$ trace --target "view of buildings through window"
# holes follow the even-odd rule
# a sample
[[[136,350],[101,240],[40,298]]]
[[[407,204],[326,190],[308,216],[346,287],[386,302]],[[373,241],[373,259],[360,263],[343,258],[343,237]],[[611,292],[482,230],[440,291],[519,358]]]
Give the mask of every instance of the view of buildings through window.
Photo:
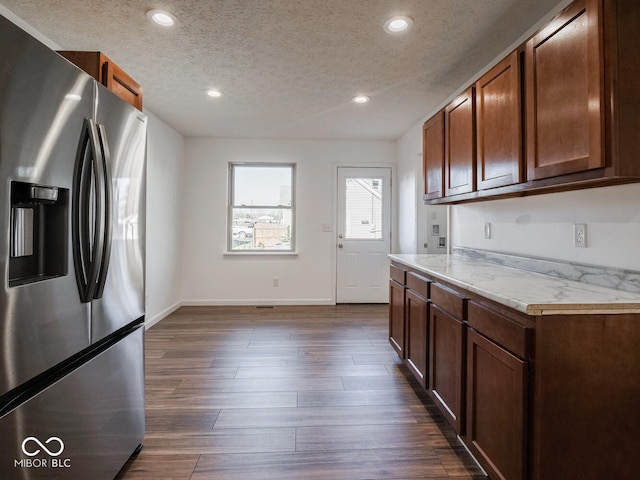
[[[229,245],[231,251],[273,250],[280,251],[292,251],[294,247],[294,196],[295,164],[282,164],[250,163],[248,164],[230,164]]]
[[[346,178],[346,184],[345,199],[346,203],[345,210],[345,239],[378,239],[382,238],[382,179],[378,178]]]

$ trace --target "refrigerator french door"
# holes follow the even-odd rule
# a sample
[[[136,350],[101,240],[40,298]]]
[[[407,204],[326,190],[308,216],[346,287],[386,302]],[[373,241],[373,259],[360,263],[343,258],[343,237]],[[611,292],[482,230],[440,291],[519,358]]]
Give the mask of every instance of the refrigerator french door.
[[[0,479],[112,479],[144,437],[144,365],[143,361],[144,283],[144,199],[145,191],[146,117],[88,76],[0,15]]]

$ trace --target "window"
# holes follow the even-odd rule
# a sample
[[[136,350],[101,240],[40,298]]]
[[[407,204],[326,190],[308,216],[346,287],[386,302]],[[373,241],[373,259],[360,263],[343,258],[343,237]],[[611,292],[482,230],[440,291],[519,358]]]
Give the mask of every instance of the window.
[[[277,251],[293,251],[295,247],[295,231],[294,227],[295,213],[295,164],[246,163],[230,163],[229,188],[228,234],[228,250],[234,252]]]
[[[383,194],[382,187],[383,182],[381,178],[356,178],[350,177],[346,179],[345,204],[345,239],[382,239],[382,219],[383,209],[382,198]]]

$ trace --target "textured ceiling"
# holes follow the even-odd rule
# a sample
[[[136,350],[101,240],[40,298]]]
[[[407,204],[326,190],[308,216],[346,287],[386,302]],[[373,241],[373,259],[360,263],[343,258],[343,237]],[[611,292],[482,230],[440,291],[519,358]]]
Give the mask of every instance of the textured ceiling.
[[[101,50],[143,85],[145,107],[185,136],[396,140],[446,99],[557,5],[559,0],[102,0],[0,0],[1,4],[66,50]],[[171,11],[180,21],[176,28],[166,29],[150,24],[144,13],[155,7]],[[381,29],[385,20],[393,15],[409,15],[414,21],[411,31],[389,36]],[[366,105],[354,105],[350,99],[356,94],[368,94],[372,100]],[[223,98],[210,99],[204,90],[214,87],[224,92]]]

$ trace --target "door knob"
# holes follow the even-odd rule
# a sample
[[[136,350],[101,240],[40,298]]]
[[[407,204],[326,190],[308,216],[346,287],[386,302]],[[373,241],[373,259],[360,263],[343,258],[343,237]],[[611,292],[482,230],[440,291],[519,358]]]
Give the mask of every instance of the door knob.
[[[343,244],[341,243],[339,243],[338,246],[338,248],[343,248]]]

